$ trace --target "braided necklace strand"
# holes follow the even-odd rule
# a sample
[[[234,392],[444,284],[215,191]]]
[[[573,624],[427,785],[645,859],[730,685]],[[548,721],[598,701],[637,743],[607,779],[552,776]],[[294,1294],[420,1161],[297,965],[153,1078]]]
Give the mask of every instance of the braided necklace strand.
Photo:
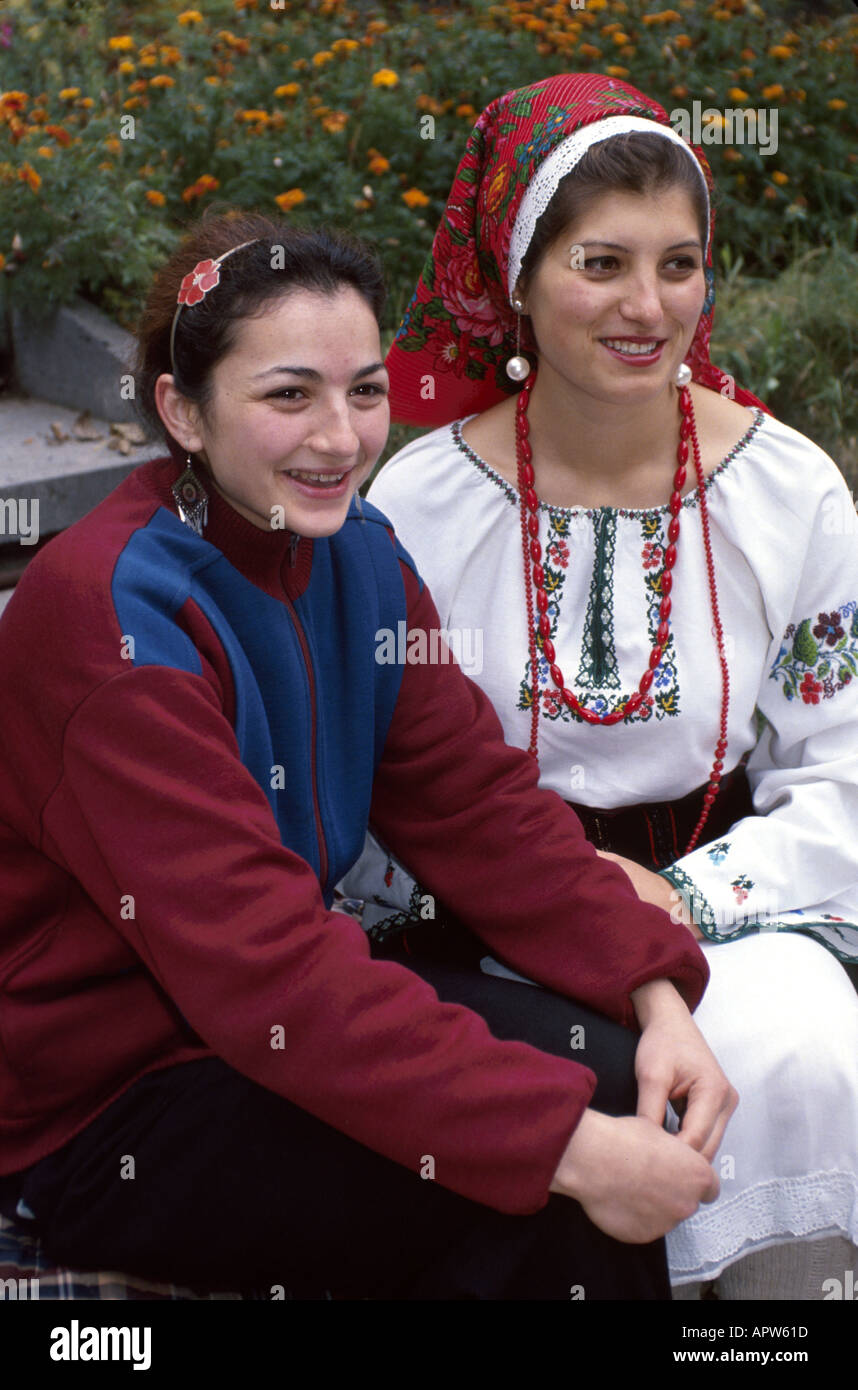
[[[668,546],[664,555],[658,629],[647,667],[638,684],[637,690],[608,713],[600,714],[582,704],[572,690],[566,687],[550,635],[551,625],[539,533],[539,500],[535,489],[527,410],[536,375],[534,371],[526,380],[518,396],[516,411],[516,453],[532,688],[530,753],[538,763],[539,713],[537,631],[541,639],[542,650],[549,663],[551,681],[563,702],[588,724],[614,725],[628,718],[638,709],[650,689],[670,637],[671,592],[680,530],[681,491],[686,479],[690,437],[697,477],[703,539],[713,618],[721,673],[722,696],[719,736],[701,813],[685,852],[690,853],[697,843],[719,790],[727,745],[729,679],[717,596],[705,484],[691,396],[687,387],[680,388],[679,401],[681,416],[676,469],[669,504]],[[534,622],[534,588],[539,622]]]

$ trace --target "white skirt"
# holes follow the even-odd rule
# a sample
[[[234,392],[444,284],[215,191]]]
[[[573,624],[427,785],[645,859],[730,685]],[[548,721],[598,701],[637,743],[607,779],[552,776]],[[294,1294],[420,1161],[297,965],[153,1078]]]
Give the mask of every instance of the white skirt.
[[[713,1165],[721,1181],[721,1195],[667,1235],[667,1248],[672,1284],[712,1279],[743,1254],[799,1239],[841,1234],[858,1245],[858,994],[836,958],[815,940],[792,933],[761,933],[730,942],[702,944],[711,970],[710,983],[693,1017],[740,1097]]]

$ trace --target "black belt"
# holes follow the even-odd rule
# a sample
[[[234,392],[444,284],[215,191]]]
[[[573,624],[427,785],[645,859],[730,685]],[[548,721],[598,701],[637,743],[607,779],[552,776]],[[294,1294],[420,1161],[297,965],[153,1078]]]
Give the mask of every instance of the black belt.
[[[654,803],[643,803],[604,810],[567,801],[581,821],[587,838],[596,848],[620,855],[653,870],[663,868],[682,857],[702,811],[706,786],[701,786],[679,800]],[[708,843],[723,836],[736,821],[755,813],[745,765],[741,763],[724,777],[702,832],[702,843]]]

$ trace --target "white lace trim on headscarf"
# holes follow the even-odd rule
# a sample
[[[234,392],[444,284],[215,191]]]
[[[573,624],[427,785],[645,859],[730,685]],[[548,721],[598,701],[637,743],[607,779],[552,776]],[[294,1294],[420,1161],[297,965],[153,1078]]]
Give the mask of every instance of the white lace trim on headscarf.
[[[559,144],[538,168],[527,189],[520,205],[511,236],[508,272],[508,290],[511,302],[524,257],[530,244],[537,221],[546,210],[562,178],[572,170],[591,146],[614,136],[630,132],[657,133],[673,141],[688,153],[701,179],[707,208],[707,229],[709,222],[709,196],[703,171],[692,149],[671,127],[656,121],[634,116],[619,115],[588,124]]]

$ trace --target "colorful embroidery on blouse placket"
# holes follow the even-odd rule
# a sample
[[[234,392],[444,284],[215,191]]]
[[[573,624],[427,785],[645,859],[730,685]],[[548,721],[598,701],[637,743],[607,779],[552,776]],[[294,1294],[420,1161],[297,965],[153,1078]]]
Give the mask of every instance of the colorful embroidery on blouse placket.
[[[576,684],[582,689],[611,691],[610,696],[587,697],[586,704],[599,713],[605,713],[633,690],[622,691],[614,643],[613,590],[617,517],[639,515],[642,529],[642,561],[645,577],[649,645],[654,646],[658,629],[665,544],[661,514],[657,513],[628,513],[625,509],[597,508],[580,513],[594,521],[595,555]],[[548,508],[548,529],[543,566],[549,603],[550,637],[557,647],[557,631],[561,597],[569,562],[570,513]],[[646,722],[654,713],[657,719],[680,714],[679,689],[672,631],[650,692],[627,723]],[[542,717],[584,723],[580,716],[563,704],[550,681],[549,662],[542,653],[543,639],[537,632],[538,665],[537,672]],[[533,699],[529,660],[519,688],[518,710],[530,711]]]

